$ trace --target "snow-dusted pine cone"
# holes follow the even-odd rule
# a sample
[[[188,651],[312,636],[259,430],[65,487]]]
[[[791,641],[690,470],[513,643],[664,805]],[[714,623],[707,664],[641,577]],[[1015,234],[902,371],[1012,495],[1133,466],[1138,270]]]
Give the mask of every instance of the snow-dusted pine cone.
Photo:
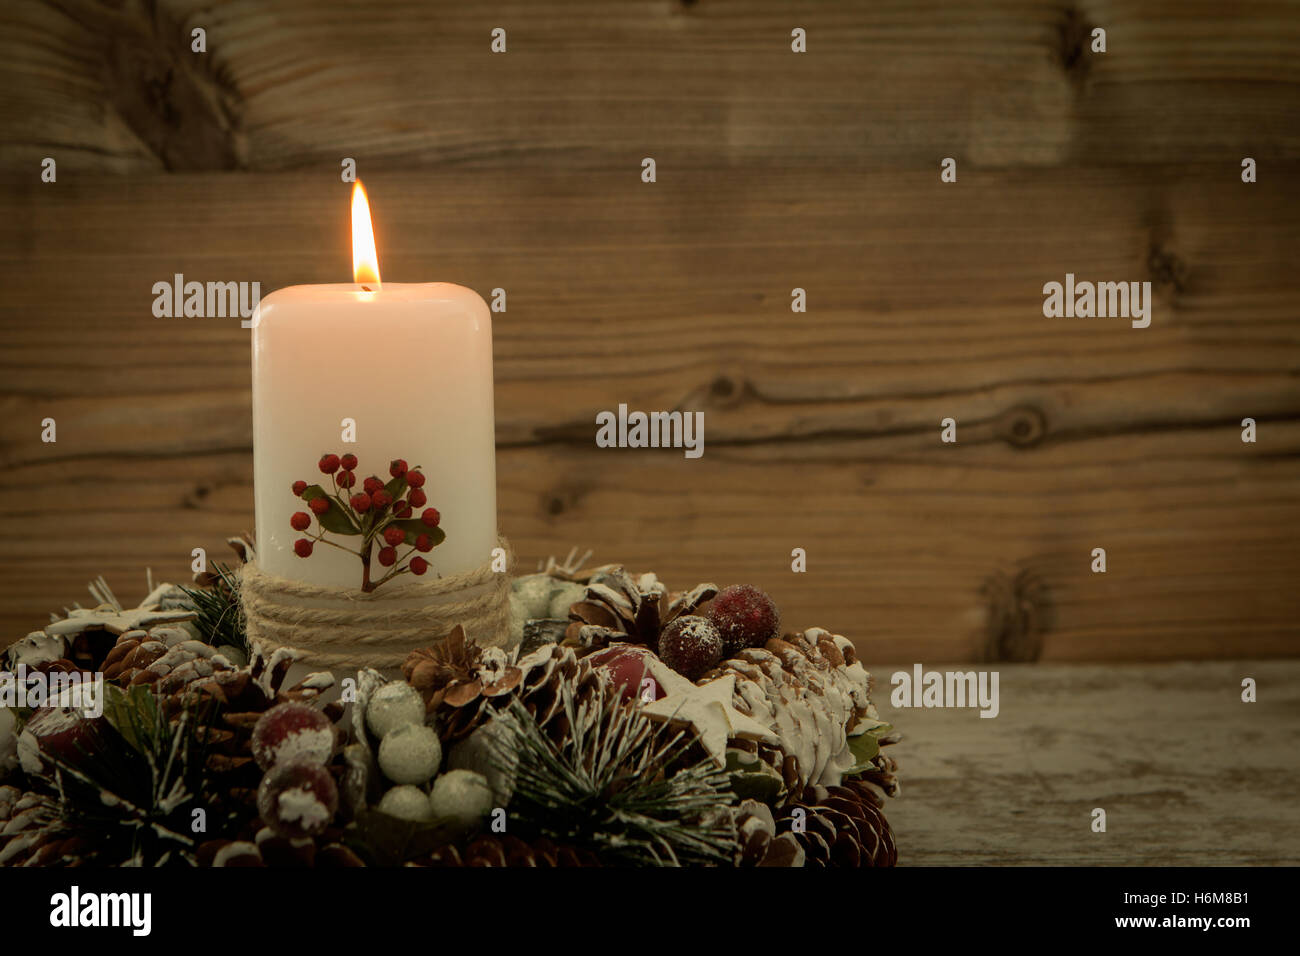
[[[644,645],[657,652],[659,637],[663,629],[677,617],[693,614],[704,603],[712,599],[719,591],[715,584],[701,584],[690,590],[670,595],[665,585],[651,572],[634,577],[621,566],[611,565],[596,570],[588,581],[585,598],[571,606],[569,615],[572,622],[566,632],[565,643],[587,651],[603,647],[614,641],[627,642]]]
[[[512,662],[508,653],[498,648],[485,648],[465,639],[459,627],[441,644],[412,652],[402,667],[407,680],[424,696],[429,714],[436,715],[443,744],[462,741],[516,696],[545,727],[561,716],[558,689],[561,682],[571,682],[581,694],[605,679],[590,665],[580,661],[574,649],[549,643]]]
[[[815,628],[768,641],[764,648],[746,648],[703,677],[704,682],[734,673],[736,680],[733,702],[736,709],[771,728],[779,739],[779,745],[739,740],[730,741],[741,757],[756,758],[782,779],[788,800],[811,784],[838,785],[844,773],[855,766],[857,759],[850,746],[850,738],[882,723],[870,699],[871,676],[859,661],[852,641],[823,629]]]
[[[150,684],[158,694],[165,695],[181,691],[194,682],[208,678],[218,673],[237,670],[235,665],[210,645],[191,639],[183,639],[169,645],[158,639],[156,634],[147,634],[143,631],[133,631],[121,636],[104,661],[104,677],[123,686]]]

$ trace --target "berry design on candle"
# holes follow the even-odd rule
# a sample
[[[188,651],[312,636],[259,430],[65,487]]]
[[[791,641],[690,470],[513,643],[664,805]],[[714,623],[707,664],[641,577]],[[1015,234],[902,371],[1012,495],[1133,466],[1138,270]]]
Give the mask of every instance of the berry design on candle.
[[[297,511],[290,517],[291,528],[306,535],[294,541],[294,552],[301,558],[310,558],[318,542],[357,555],[362,566],[361,591],[371,592],[401,574],[424,575],[430,568],[429,560],[414,553],[427,553],[445,540],[439,511],[427,505],[426,478],[417,465],[412,469],[404,459],[395,459],[388,464],[391,477],[387,482],[373,475],[360,480],[361,491],[352,492],[357,483],[357,456],[327,453],[317,462],[321,474],[329,476],[331,487],[296,480],[291,491],[305,502],[309,511]],[[361,538],[355,549],[333,538]],[[377,577],[372,576],[372,559],[385,570]],[[414,507],[423,509],[416,517]]]

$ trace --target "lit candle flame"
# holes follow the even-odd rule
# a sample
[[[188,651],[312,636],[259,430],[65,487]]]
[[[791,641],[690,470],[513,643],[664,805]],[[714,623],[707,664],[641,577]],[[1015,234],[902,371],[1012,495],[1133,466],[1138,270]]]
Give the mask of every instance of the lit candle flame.
[[[354,281],[379,287],[381,283],[374,236],[367,195],[362,184],[359,180],[354,183],[351,206],[351,217]]]

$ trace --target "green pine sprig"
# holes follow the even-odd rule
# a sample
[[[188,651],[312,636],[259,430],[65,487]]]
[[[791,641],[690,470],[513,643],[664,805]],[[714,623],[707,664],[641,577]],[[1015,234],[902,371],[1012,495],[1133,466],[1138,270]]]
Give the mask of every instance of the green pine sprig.
[[[210,587],[181,587],[196,611],[195,623],[205,643],[218,647],[228,645],[237,647],[247,655],[250,651],[245,626],[245,621],[239,595],[239,580],[229,567],[218,562],[214,564],[218,577]]]
[[[197,839],[192,826],[194,809],[209,809],[206,738],[215,711],[189,704],[175,719],[169,718],[150,688],[138,685],[124,690],[108,684],[104,712],[112,731],[95,732],[92,745],[79,747],[75,759],[45,754],[54,770],[50,780],[59,797],[62,817],[74,828],[94,835],[96,858],[131,865],[159,866],[171,863],[193,864]],[[225,821],[208,821],[218,829]]]
[[[610,863],[669,866],[731,863],[736,838],[731,818],[725,809],[733,801],[727,772],[707,760],[686,764],[681,760],[694,741],[684,733],[674,733],[644,717],[635,705],[622,702],[618,694],[601,688],[579,703],[570,684],[564,683],[559,691],[568,732],[560,742],[555,741],[516,697],[497,716],[507,733],[494,737],[493,763],[503,772],[514,776],[515,788],[508,809],[510,823],[557,842],[588,847]]]

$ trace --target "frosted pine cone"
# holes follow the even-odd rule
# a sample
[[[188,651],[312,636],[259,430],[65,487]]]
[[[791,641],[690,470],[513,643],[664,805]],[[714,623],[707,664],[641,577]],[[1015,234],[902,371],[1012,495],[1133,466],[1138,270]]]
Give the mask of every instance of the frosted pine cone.
[[[574,649],[549,643],[513,662],[501,648],[483,648],[465,638],[459,628],[441,645],[413,652],[402,667],[408,681],[425,696],[428,713],[438,716],[440,736],[445,743],[461,742],[516,696],[544,727],[563,717],[559,699],[559,683],[572,682],[580,693],[604,679],[590,665],[580,661]]]
[[[859,661],[850,640],[816,627],[800,634],[788,634],[782,639],[771,639],[764,648],[745,649],[703,678],[707,681],[731,673],[737,677],[733,705],[743,713],[770,727],[780,740],[779,746],[751,741],[731,741],[734,749],[761,761],[782,777],[788,800],[811,784],[839,785],[845,772],[853,768],[858,761],[850,745],[850,738],[881,722],[869,696],[871,677]]]
[[[664,627],[678,617],[695,613],[699,606],[715,597],[719,590],[714,584],[701,584],[690,590],[672,595],[653,573],[645,573],[635,578],[621,566],[611,565],[596,570],[588,583],[585,598],[571,606],[570,623],[564,643],[587,650],[603,647],[614,641],[642,644],[656,651],[660,634]]]

